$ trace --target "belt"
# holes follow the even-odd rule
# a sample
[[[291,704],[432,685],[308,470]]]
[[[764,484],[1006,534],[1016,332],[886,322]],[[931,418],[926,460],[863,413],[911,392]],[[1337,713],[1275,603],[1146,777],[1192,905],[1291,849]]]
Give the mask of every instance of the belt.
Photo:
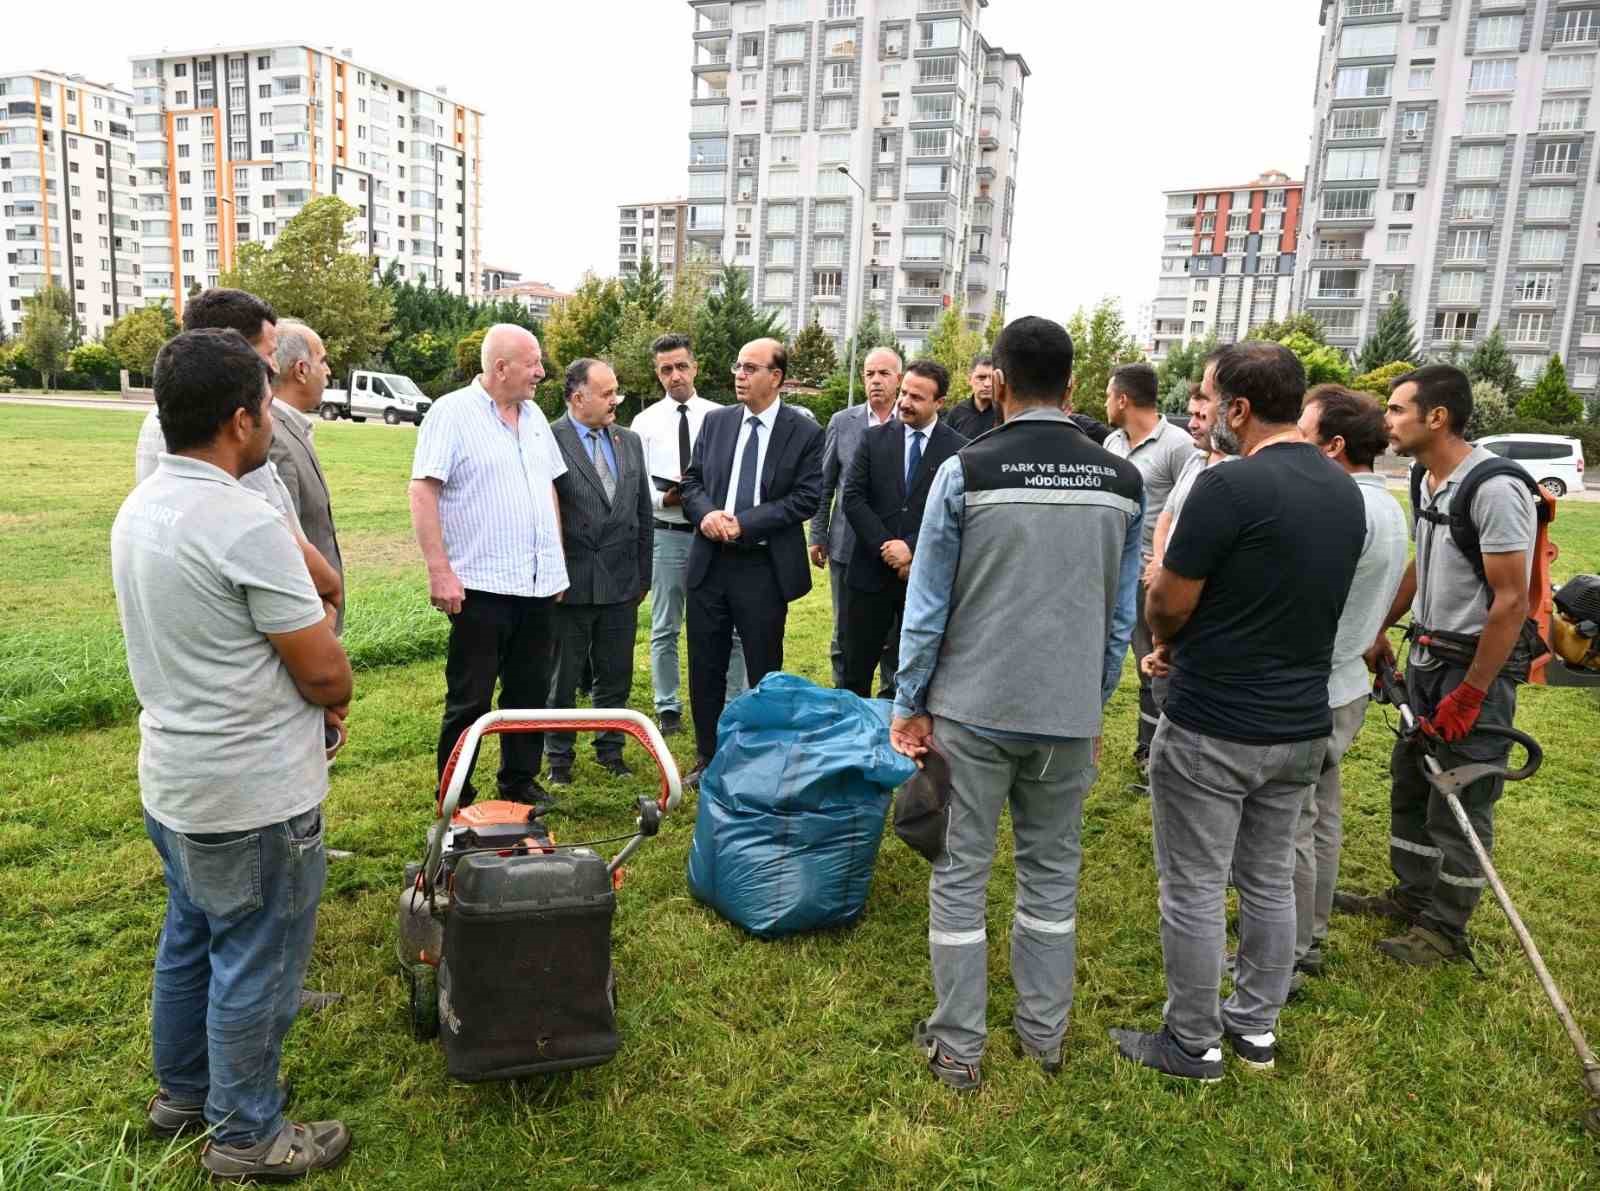
[[[653,519],[654,527],[659,530],[664,530],[674,532],[689,533],[693,533],[693,527],[686,523],[681,523],[666,521],[659,519]]]

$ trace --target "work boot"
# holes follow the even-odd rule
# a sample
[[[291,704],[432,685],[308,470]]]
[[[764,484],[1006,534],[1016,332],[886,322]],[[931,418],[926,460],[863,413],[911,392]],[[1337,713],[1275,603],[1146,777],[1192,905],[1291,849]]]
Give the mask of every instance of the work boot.
[[[1163,1026],[1159,1032],[1149,1033],[1128,1029],[1113,1029],[1109,1031],[1122,1056],[1166,1075],[1208,1083],[1221,1082],[1224,1069],[1221,1046],[1212,1047],[1200,1054],[1190,1052]]]
[[[929,1071],[938,1080],[954,1090],[961,1091],[975,1090],[980,1084],[981,1077],[978,1065],[965,1063],[950,1055],[927,1029],[927,1020],[919,1021],[914,1029],[914,1043],[926,1054]]]
[[[549,770],[548,781],[553,786],[569,786],[573,784],[572,766],[552,763]]]
[[[351,1133],[342,1122],[334,1120],[302,1123],[288,1121],[276,1137],[252,1146],[236,1146],[208,1143],[201,1154],[201,1163],[214,1179],[236,1182],[289,1182],[314,1171],[333,1167],[346,1155],[351,1143]]]
[[[1464,942],[1454,940],[1437,931],[1421,925],[1414,925],[1407,933],[1378,941],[1376,947],[1383,954],[1403,964],[1420,967],[1431,967],[1453,962],[1461,962],[1468,958],[1468,950]]]
[[[682,728],[681,712],[671,710],[665,710],[659,713],[658,724],[660,733],[664,736],[671,736],[680,732]]]
[[[1393,888],[1376,895],[1362,895],[1336,890],[1333,899],[1333,909],[1346,914],[1384,918],[1410,926],[1415,924],[1419,914],[1403,904],[1396,896],[1397,890]]]

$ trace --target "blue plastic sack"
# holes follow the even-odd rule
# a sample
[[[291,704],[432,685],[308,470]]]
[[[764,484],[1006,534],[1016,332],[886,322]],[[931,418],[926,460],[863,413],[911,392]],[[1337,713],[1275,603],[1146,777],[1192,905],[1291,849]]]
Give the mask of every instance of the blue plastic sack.
[[[888,730],[891,708],[887,702],[863,700],[849,691],[826,689],[794,674],[769,673],[754,690],[730,704],[719,719],[717,753],[700,782],[696,825],[687,865],[690,893],[729,920],[764,939],[853,922],[864,912],[892,790],[915,774],[914,762],[892,750]]]

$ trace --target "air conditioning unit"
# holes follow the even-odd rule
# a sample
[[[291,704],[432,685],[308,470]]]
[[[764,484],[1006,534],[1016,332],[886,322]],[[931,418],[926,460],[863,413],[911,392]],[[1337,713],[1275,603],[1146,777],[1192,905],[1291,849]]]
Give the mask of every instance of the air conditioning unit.
[[[893,124],[893,117],[887,114],[882,117],[881,125],[890,126]]]
[[[748,156],[744,156],[739,158],[739,164],[741,169],[748,169],[753,168],[754,161],[753,157]]]
[[[869,262],[870,267],[878,267],[880,263],[880,259],[876,257],[872,257]]]
[[[881,230],[881,225],[877,222],[872,223],[872,231],[877,232]]]
[[[748,191],[740,191],[738,201],[743,202],[750,202],[752,199],[752,192]]]
[[[1410,141],[1420,140],[1422,135],[1420,131],[1415,129],[1408,129],[1404,131],[1404,139]]]
[[[746,223],[740,223],[735,226],[738,234],[747,234],[749,230],[749,225]]]
[[[900,57],[902,53],[902,48],[900,44],[896,43],[885,44],[883,52],[883,57],[888,58],[893,58]]]
[[[785,164],[790,163],[790,159],[787,155],[783,155],[779,157],[779,162]]]

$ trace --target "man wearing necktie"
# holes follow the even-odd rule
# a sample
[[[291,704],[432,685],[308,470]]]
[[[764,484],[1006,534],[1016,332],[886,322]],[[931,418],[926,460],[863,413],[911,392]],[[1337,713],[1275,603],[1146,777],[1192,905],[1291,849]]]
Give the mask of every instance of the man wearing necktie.
[[[725,703],[727,670],[735,628],[739,633],[750,683],[782,667],[787,605],[811,590],[803,527],[820,505],[823,432],[816,423],[783,404],[778,395],[787,371],[787,350],[778,340],[760,339],[743,346],[733,370],[738,405],[707,414],[681,487],[683,508],[695,528],[687,572],[690,689],[698,758],[685,783],[693,786],[715,753],[717,722]]]
[[[551,427],[568,469],[556,482],[560,501],[562,540],[571,585],[554,612],[559,653],[553,707],[573,707],[585,659],[593,659],[595,707],[626,707],[631,685],[637,609],[651,585],[653,531],[648,473],[640,437],[614,425],[619,386],[612,368],[599,360],[581,359],[570,364],[564,377],[568,412]],[[572,782],[574,734],[549,733],[550,783],[563,785]],[[606,732],[594,737],[595,757],[602,768],[620,777],[630,771],[622,756],[622,733]]]
[[[854,532],[854,547],[846,568],[850,615],[845,626],[843,688],[870,698],[873,671],[891,634],[897,635],[912,560],[931,479],[945,461],[968,441],[939,418],[950,380],[946,369],[932,360],[919,360],[906,367],[892,420],[866,431],[843,484],[842,509]]]

